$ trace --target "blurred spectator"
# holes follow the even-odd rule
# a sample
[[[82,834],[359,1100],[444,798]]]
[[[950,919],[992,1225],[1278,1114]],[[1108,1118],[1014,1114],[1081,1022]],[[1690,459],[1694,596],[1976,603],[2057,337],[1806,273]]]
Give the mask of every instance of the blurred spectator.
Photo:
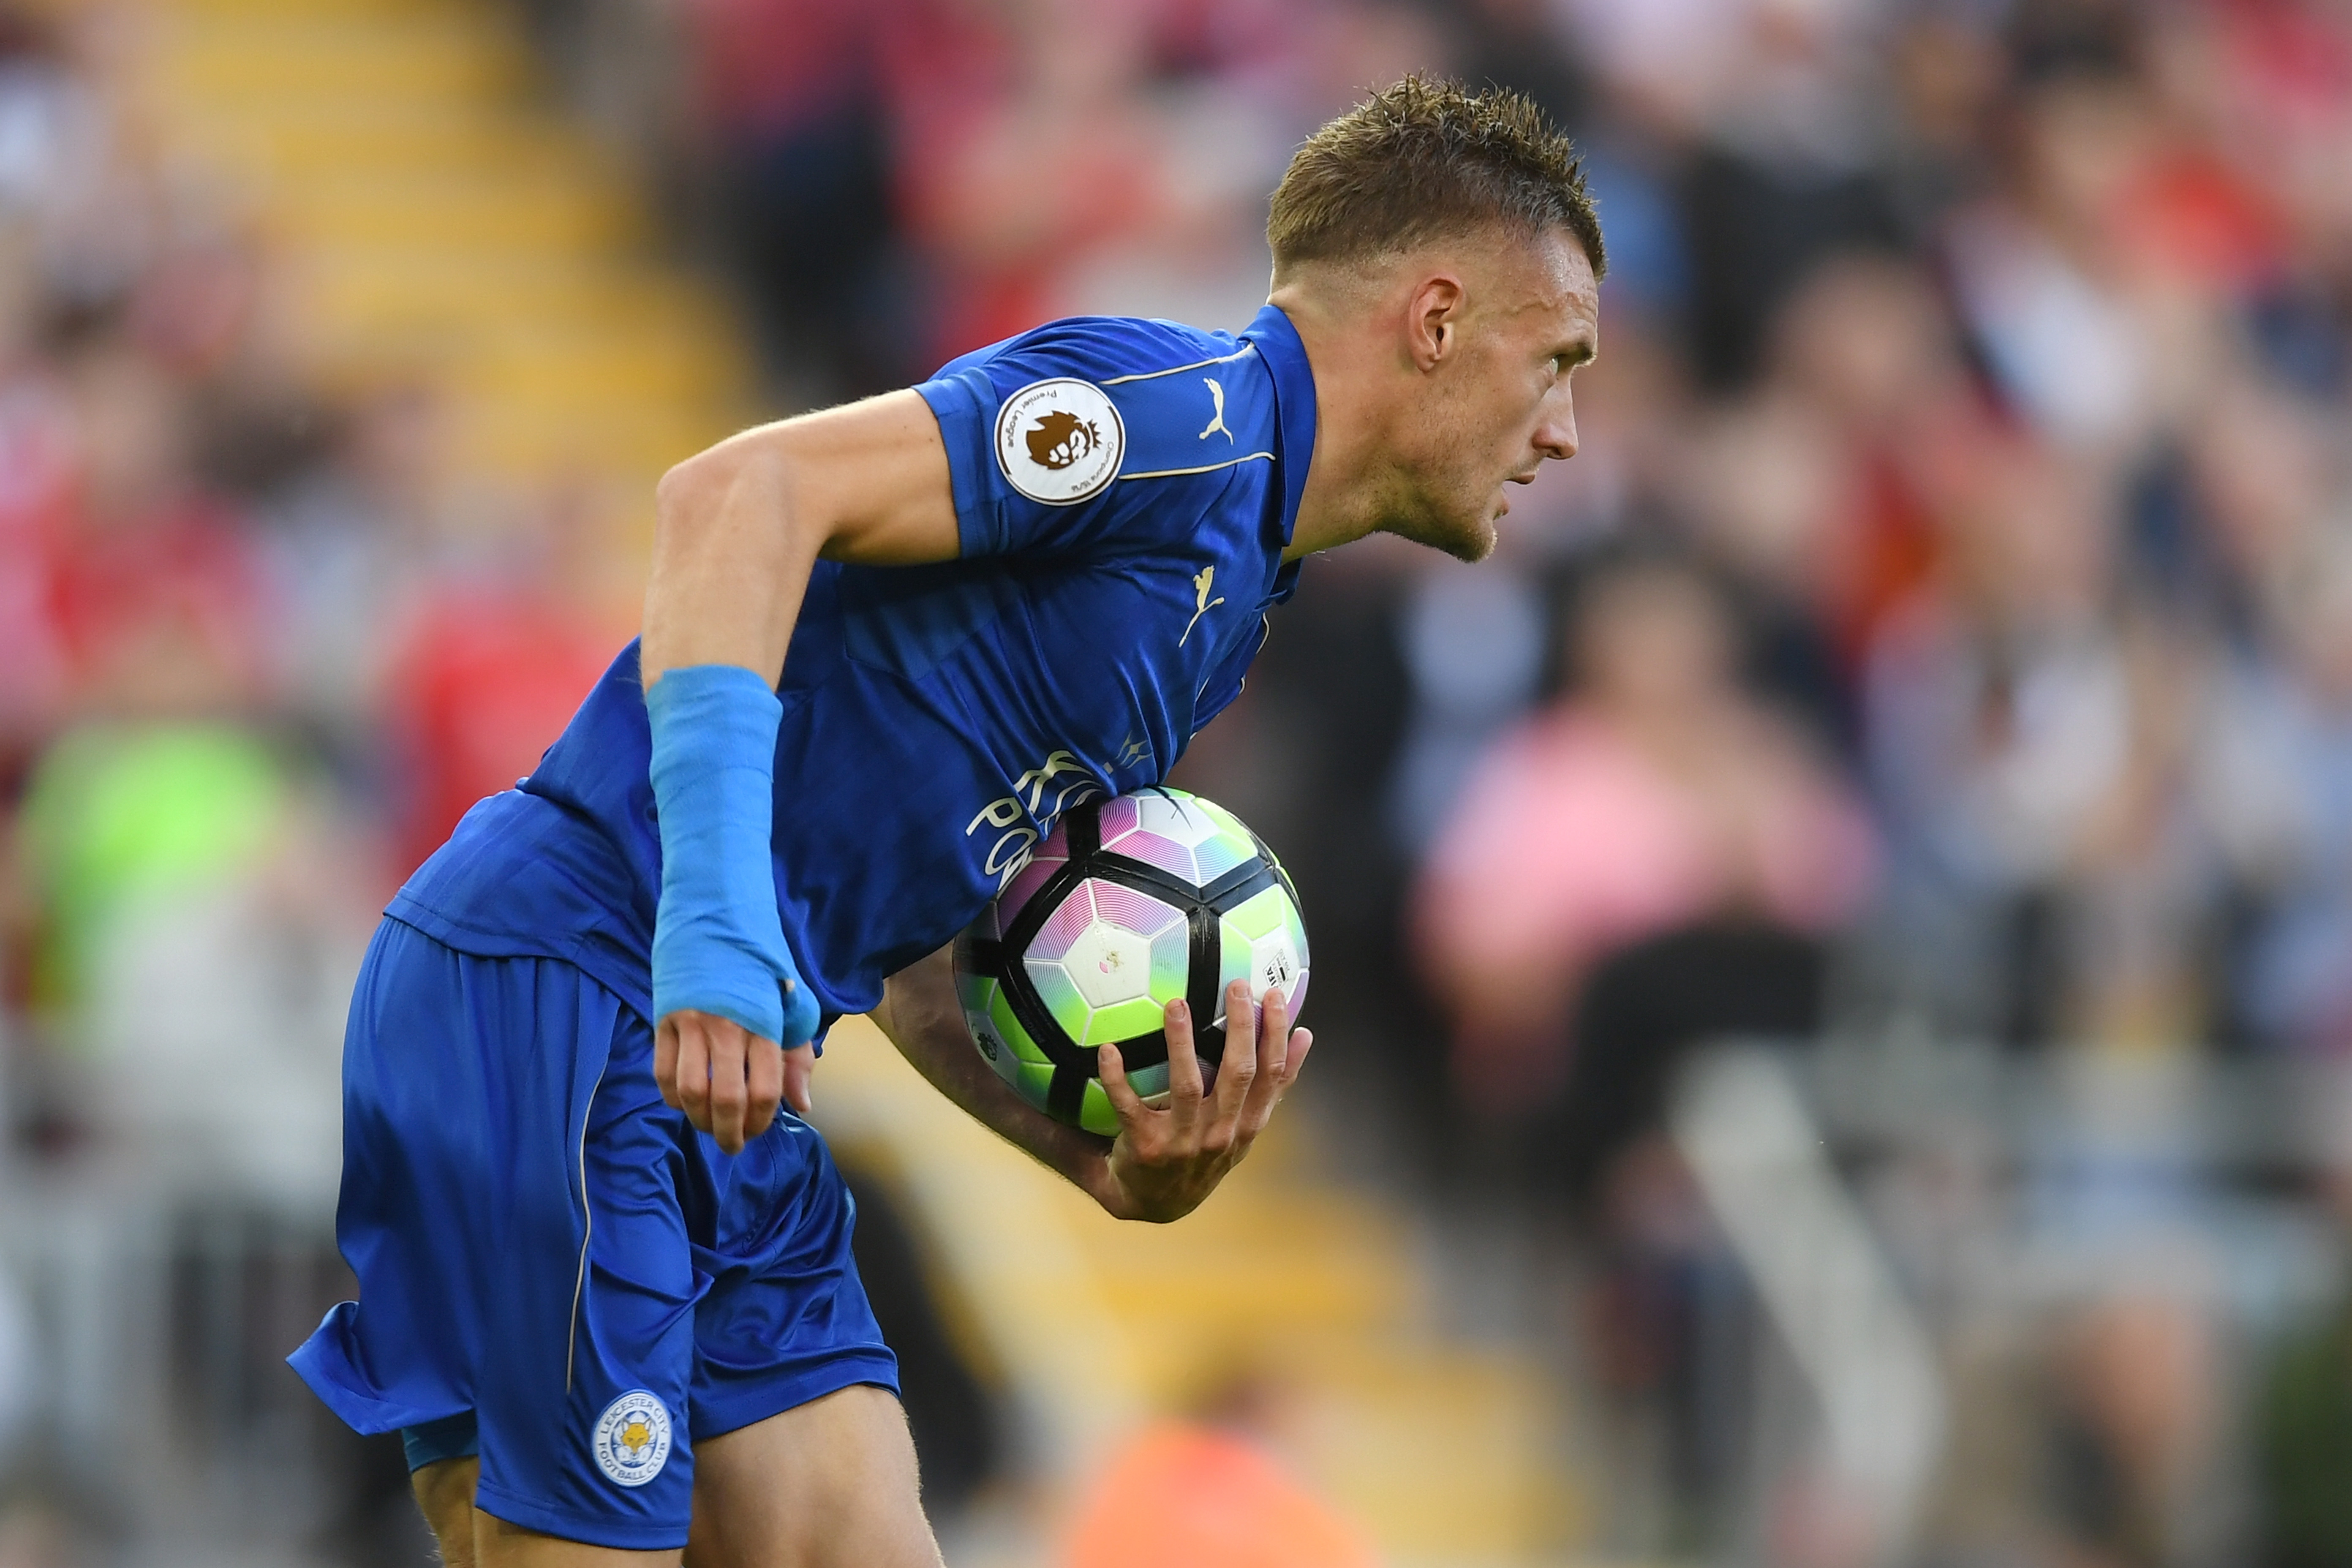
[[[2237,982],[2235,1016],[2252,1039],[2338,1058],[2352,1048],[2352,541],[2335,531],[2301,557],[2292,583],[2276,596],[2280,657],[2241,656],[2219,680],[2198,745],[2201,805],[2253,906]]]
[[[1626,8],[1596,2],[1571,8],[1622,118],[1681,154],[1675,195],[1690,268],[1689,345],[1699,379],[1714,388],[1734,387],[1755,369],[1765,322],[1819,257],[1855,247],[1895,244],[1901,229],[1891,189],[1874,163],[1876,125],[1867,91],[1866,5],[1756,0],[1693,0],[1687,4]]]
[[[77,439],[78,496],[57,571],[56,613],[80,701],[104,710],[141,711],[236,709],[262,700],[267,648],[263,572],[252,535],[228,501],[204,492],[194,476],[184,395],[141,344],[108,338],[85,348],[68,370]]]
[[[112,931],[144,901],[240,876],[269,853],[279,833],[288,788],[281,768],[264,745],[232,726],[198,721],[130,726],[93,725],[78,730],[50,748],[27,785],[19,843],[33,892],[45,912],[42,952],[35,972],[35,1000],[55,1013],[87,1005],[95,994],[98,954]]]
[[[2193,1511],[2200,1500],[2196,1477],[2213,1432],[2217,1387],[2210,1325],[2195,1305],[2158,1294],[2112,1295],[2074,1313],[2058,1339],[2058,1374],[2051,1392],[2057,1407],[2045,1478],[2052,1510],[2075,1552],[2092,1560],[2131,1565],[2180,1561],[2195,1544]]]
[[[1276,1457],[1278,1429],[1286,1424],[1284,1389],[1264,1375],[1244,1373],[1218,1391],[1197,1418],[1155,1422],[1125,1439],[1094,1478],[1076,1510],[1062,1550],[1064,1568],[1189,1568],[1206,1562],[1243,1568],[1371,1568],[1378,1559],[1360,1531],[1285,1467]]]
[[[1563,126],[1580,127],[1590,116],[1591,88],[1584,65],[1566,29],[1559,25],[1558,8],[1540,0],[1472,0],[1445,16],[1463,79],[1475,85],[1496,85],[1527,94]],[[1612,256],[1619,254],[1613,231],[1611,239]]]
[[[1894,847],[1886,934],[1906,957],[1914,995],[1958,1024],[2024,1044],[2053,1038],[2171,1042],[2193,1033],[2207,1016],[2200,951],[2217,893],[2215,874],[2185,776],[2189,726],[2202,677],[2200,645],[2148,614],[2118,615],[2110,586],[2115,567],[2112,525],[2086,478],[2029,444],[1986,447],[1956,503],[1947,563],[1933,584],[1889,623],[1873,656],[1867,703],[1874,773]]]
[[[285,711],[325,748],[332,763],[363,789],[367,773],[385,765],[376,729],[378,689],[399,618],[438,573],[446,570],[465,529],[449,497],[445,412],[431,384],[412,376],[394,376],[359,391],[327,421],[329,427],[257,499],[255,531],[274,607],[270,684]]]
[[[1950,471],[1983,439],[1987,417],[1961,367],[1948,317],[1931,285],[1914,268],[1886,258],[1850,253],[1826,258],[1803,279],[1769,327],[1763,373],[1751,390],[1705,417],[1675,481],[1676,508],[1707,556],[1730,570],[1756,623],[1762,677],[1850,757],[1858,741],[1857,669],[1885,617],[1932,574],[1942,548],[1939,511]]]
[[[913,334],[898,317],[890,164],[892,131],[886,115],[880,52],[906,28],[920,28],[919,6],[893,0],[851,7],[819,0],[692,0],[687,10],[696,58],[695,105],[714,149],[727,238],[761,332],[763,352],[782,379],[815,402],[877,392],[908,379]]]
[[[423,863],[477,801],[514,785],[553,742],[627,636],[581,601],[578,576],[563,573],[562,540],[581,540],[577,524],[554,530],[553,549],[523,550],[500,571],[446,576],[424,587],[394,631],[383,672],[383,701],[380,711],[397,787],[393,856],[400,877]]]
[[[1402,618],[1401,639],[1412,684],[1413,719],[1392,787],[1391,809],[1401,841],[1413,854],[1424,850],[1489,745],[1532,704],[1545,672],[1547,629],[1540,588],[1507,557],[1467,569],[1435,563],[1418,573]]]
[[[1651,1434],[1659,1549],[1696,1552],[1718,1537],[1736,1447],[1723,1418],[1724,1382],[1740,1375],[1728,1343],[1748,1304],[1746,1289],[1663,1129],[1675,1067],[1692,1046],[1741,1033],[1799,1038],[1823,1022],[1823,938],[1862,904],[1874,851],[1866,821],[1801,728],[1740,689],[1737,621],[1707,577],[1672,555],[1634,552],[1590,569],[1571,612],[1571,679],[1566,700],[1506,735],[1481,761],[1426,862],[1415,912],[1419,952],[1451,1015],[1455,1087],[1476,1120],[1523,1142],[1543,1205],[1590,1215],[1595,1274],[1582,1320],[1587,1362],[1624,1430]]]
[[[2112,1279],[2084,1297],[2041,1306],[2025,1317],[2025,1331],[1991,1331],[1988,1323],[1955,1339],[1958,1412],[1940,1496],[1926,1530],[1949,1560],[2138,1568],[2175,1563],[2242,1561],[2215,1552],[2227,1501],[2217,1497],[2213,1459],[2223,1429],[2221,1348],[2208,1307],[2180,1291],[2145,1280]]]
[[[1817,935],[1856,909],[1867,888],[1873,850],[1864,818],[1796,729],[1738,689],[1735,625],[1706,577],[1666,558],[1637,558],[1595,572],[1580,595],[1572,638],[1573,681],[1569,700],[1508,735],[1483,763],[1431,854],[1414,915],[1432,981],[1453,1012],[1456,1080],[1468,1103],[1486,1116],[1524,1115],[1558,1094],[1569,1065],[1568,1013],[1596,963],[1651,935],[1727,918]]]

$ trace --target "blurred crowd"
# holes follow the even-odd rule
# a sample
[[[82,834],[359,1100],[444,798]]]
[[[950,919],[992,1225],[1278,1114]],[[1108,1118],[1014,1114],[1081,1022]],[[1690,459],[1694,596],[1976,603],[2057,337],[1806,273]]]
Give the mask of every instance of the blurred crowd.
[[[1246,816],[1298,873],[1316,941],[1318,1074],[1381,1133],[1369,1159],[1572,1220],[1584,1259],[1576,1356],[1634,1431],[1655,1426],[1665,1548],[1720,1538],[1724,1441],[1707,1415],[1726,1267],[1664,1124],[1676,1062],[1717,1036],[1972,1039],[2015,1061],[2124,1060],[2176,1069],[2342,1058],[2352,1045],[2352,11],[2336,0],[510,0],[569,95],[643,163],[680,250],[726,269],[785,408],[905,384],[952,354],[1066,312],[1147,313],[1237,329],[1265,297],[1264,201],[1297,139],[1369,84],[1419,68],[1528,91],[1578,137],[1611,243],[1600,360],[1577,382],[1582,453],[1514,502],[1497,559],[1473,569],[1380,542],[1310,567],[1236,710],[1195,742],[1186,779]],[[622,551],[566,494],[484,488],[448,462],[446,409],[427,374],[322,373],[287,331],[276,258],[239,199],[175,157],[127,86],[112,10],[0,10],[0,1002],[7,1121],[26,1158],[68,1158],[127,1126],[274,1191],[331,1190],[335,1053],[346,984],[375,909],[472,801],[527,771],[635,619]],[[2277,1563],[2344,1562],[2352,1520],[2325,1460],[2352,1428],[2352,1335],[2330,1322],[2236,1356],[2210,1247],[2182,1265],[2175,1226],[2162,1257],[2083,1288],[2028,1351],[1962,1336],[1952,1364],[1978,1369],[1953,1441],[2018,1473],[1951,1485],[1953,1562],[2133,1565],[2223,1560],[2260,1536]],[[1895,1194],[1914,1217],[1950,1200],[1949,1159]],[[2089,1178],[2042,1202],[2087,1226]],[[2186,1132],[2147,1157],[2178,1177]]]
[[[77,1200],[16,1200],[0,1210],[15,1279],[0,1272],[0,1442],[43,1441],[0,1494],[0,1563],[79,1563],[169,1494],[163,1455],[146,1454],[152,1485],[126,1490],[90,1484],[127,1462],[125,1430],[163,1442],[165,1409],[233,1433],[241,1462],[275,1471],[293,1520],[344,1487],[354,1455],[297,1405],[277,1359],[341,1288],[323,1240],[340,1162],[338,1059],[351,981],[380,905],[475,800],[527,773],[631,628],[635,589],[614,590],[615,550],[564,496],[472,484],[450,462],[441,395],[423,373],[333,374],[289,330],[282,262],[242,195],[173,146],[141,98],[135,8],[0,5],[0,1125],[10,1188],[63,1179]],[[161,1247],[175,1283],[107,1279]],[[142,1364],[141,1323],[166,1321],[171,1367]],[[215,1473],[211,1514],[239,1506]]]
[[[106,9],[0,11],[0,934],[18,1121],[64,1144],[107,1131],[110,1118],[165,1121],[234,1164],[303,1156],[278,1175],[293,1189],[332,1176],[335,1055],[356,931],[472,802],[527,772],[626,632],[632,608],[604,587],[608,545],[565,511],[565,498],[467,488],[448,466],[436,388],[420,374],[329,377],[287,336],[276,259],[238,199],[174,156],[127,83],[129,16]]]

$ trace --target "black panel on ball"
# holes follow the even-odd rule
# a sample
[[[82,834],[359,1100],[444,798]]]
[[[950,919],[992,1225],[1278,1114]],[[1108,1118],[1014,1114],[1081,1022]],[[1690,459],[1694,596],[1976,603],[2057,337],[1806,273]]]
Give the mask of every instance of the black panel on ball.
[[[1190,948],[1187,1001],[1194,1020],[1195,1053],[1203,1064],[1221,1063],[1225,1037],[1224,1026],[1212,1023],[1216,1014],[1222,963],[1222,934],[1218,910],[1204,902],[1195,904],[1188,912]]]
[[[1063,818],[1069,858],[1024,904],[997,941],[970,937],[961,940],[959,957],[969,972],[996,978],[1013,1013],[1055,1068],[1047,1091],[1049,1113],[1075,1123],[1087,1080],[1096,1076],[1097,1052],[1070,1039],[1039,997],[1022,960],[1045,924],[1085,880],[1096,880],[1130,889],[1173,906],[1186,916],[1190,949],[1185,998],[1194,1018],[1196,1054],[1206,1068],[1221,1063],[1226,1038],[1224,1026],[1209,1022],[1217,1014],[1222,964],[1221,914],[1271,887],[1281,886],[1296,903],[1296,892],[1261,841],[1256,857],[1200,889],[1154,866],[1102,847],[1099,799],[1075,805]],[[1165,1033],[1154,1032],[1118,1042],[1124,1066],[1130,1074],[1167,1061]]]

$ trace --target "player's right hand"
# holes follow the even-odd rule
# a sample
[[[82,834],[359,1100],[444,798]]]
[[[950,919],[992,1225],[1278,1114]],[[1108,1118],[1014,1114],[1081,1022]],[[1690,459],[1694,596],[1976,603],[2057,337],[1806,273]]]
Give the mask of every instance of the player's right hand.
[[[1098,1075],[1121,1124],[1095,1196],[1116,1217],[1167,1224],[1196,1208],[1245,1155],[1303,1068],[1314,1037],[1308,1030],[1289,1028],[1285,995],[1271,988],[1254,1008],[1246,982],[1236,981],[1226,991],[1227,1045],[1212,1089],[1198,1060],[1189,1008],[1181,1000],[1169,1004],[1164,1014],[1171,1091],[1166,1108],[1147,1107],[1128,1080],[1118,1047],[1107,1044],[1098,1050]]]
[[[781,1101],[803,1117],[810,1113],[814,1050],[805,1042],[788,1051],[723,1016],[684,1008],[664,1017],[656,1028],[655,1074],[665,1103],[684,1112],[692,1125],[711,1136],[730,1156],[770,1129]]]

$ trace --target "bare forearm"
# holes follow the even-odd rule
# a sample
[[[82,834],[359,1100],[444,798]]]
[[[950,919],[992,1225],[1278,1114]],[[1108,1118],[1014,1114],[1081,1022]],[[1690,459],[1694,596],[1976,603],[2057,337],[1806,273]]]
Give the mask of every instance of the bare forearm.
[[[953,1103],[994,1132],[1099,1200],[1109,1142],[1052,1120],[1024,1101],[990,1068],[974,1045],[955,998],[949,954],[943,951],[891,978],[884,1005],[872,1016],[915,1068]]]

